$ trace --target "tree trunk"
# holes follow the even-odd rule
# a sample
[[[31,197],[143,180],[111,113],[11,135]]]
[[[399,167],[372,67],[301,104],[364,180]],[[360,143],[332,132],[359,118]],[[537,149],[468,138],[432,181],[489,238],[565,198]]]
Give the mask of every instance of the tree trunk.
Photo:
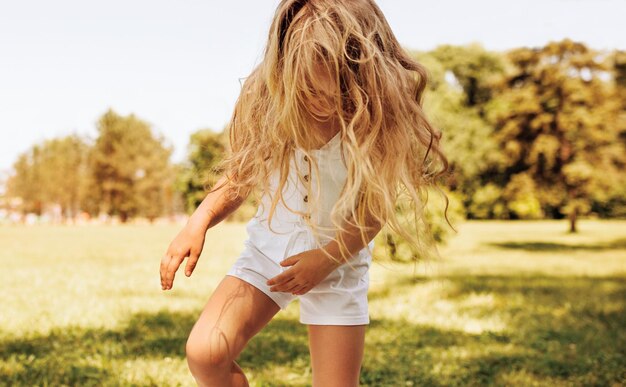
[[[572,233],[576,233],[577,231],[576,225],[577,217],[577,209],[575,208],[573,208],[569,215],[569,221],[570,227],[569,232]]]

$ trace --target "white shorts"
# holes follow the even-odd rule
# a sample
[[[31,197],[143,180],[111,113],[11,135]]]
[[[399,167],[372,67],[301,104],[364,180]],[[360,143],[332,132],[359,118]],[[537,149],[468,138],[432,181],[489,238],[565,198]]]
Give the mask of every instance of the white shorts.
[[[303,295],[294,295],[288,292],[270,291],[266,281],[291,267],[292,266],[280,266],[278,262],[264,254],[246,239],[244,250],[226,274],[235,276],[251,284],[266,294],[280,306],[281,310],[286,308],[292,300],[299,297],[300,307],[300,323],[304,324],[325,325],[358,325],[370,323],[367,294],[369,286],[369,268],[371,264],[371,256],[366,248],[353,257],[349,263],[344,263],[332,272],[323,280],[313,288]]]

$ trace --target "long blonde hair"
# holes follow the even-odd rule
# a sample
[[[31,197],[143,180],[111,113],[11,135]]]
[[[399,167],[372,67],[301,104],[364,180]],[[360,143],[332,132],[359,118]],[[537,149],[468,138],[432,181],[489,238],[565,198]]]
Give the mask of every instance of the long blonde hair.
[[[331,218],[336,230],[344,230],[348,224],[359,228],[363,244],[370,242],[366,239],[366,221],[370,218],[394,231],[418,249],[423,247],[418,233],[412,233],[399,221],[398,206],[403,196],[412,203],[415,224],[423,223],[423,212],[427,199],[426,186],[437,187],[436,179],[448,171],[448,162],[440,146],[441,133],[429,123],[422,109],[422,99],[428,76],[426,69],[402,49],[381,11],[373,0],[283,0],[278,5],[271,25],[263,59],[245,80],[227,128],[230,142],[230,153],[215,167],[227,176],[234,195],[246,195],[261,187],[260,195],[269,191],[268,180],[273,170],[280,170],[279,188],[274,192],[269,217],[270,223],[279,199],[285,204],[282,193],[289,171],[289,161],[297,147],[309,156],[310,143],[323,143],[323,136],[311,126],[311,100],[320,96],[316,89],[316,77],[321,63],[338,91],[333,95],[326,95],[326,100],[335,113],[340,129],[341,148],[347,172],[346,183],[333,209]],[[339,239],[340,251],[347,252],[344,241]],[[317,176],[317,164],[313,157],[309,157]],[[317,233],[318,225],[307,220],[310,227]],[[446,199],[446,214],[448,207],[448,197],[439,189]]]

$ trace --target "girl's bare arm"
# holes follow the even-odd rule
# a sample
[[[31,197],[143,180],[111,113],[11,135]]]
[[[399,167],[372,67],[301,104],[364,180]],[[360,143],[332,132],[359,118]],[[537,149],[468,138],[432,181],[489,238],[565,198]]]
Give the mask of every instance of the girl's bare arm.
[[[365,233],[367,242],[365,245],[361,238],[359,228],[347,224],[346,231],[338,231],[335,239],[318,249],[308,250],[281,261],[281,266],[293,266],[268,280],[266,284],[270,286],[270,291],[286,291],[295,284],[286,285],[288,281],[295,279],[297,286],[302,286],[294,294],[304,294],[314,287],[338,267],[349,260],[378,234],[384,224],[377,221],[368,212],[365,223],[367,229]],[[341,253],[338,241],[341,236],[346,245],[348,252]],[[330,259],[319,250],[324,250],[339,262]]]
[[[250,191],[246,190],[245,194],[234,194],[233,189],[226,176],[222,176],[214,186],[215,190],[209,192],[191,216],[185,226],[170,244],[160,263],[160,271],[162,290],[172,289],[175,274],[185,257],[189,257],[185,273],[188,277],[193,272],[203,248],[206,231],[220,222],[241,205],[246,198]]]
[[[355,226],[351,225],[347,225],[345,231],[337,233],[335,239],[326,244],[323,249],[341,262],[339,263],[333,262],[334,266],[339,266],[347,261],[368,244],[363,244],[359,229]],[[377,222],[371,214],[367,213],[365,224],[368,230],[365,232],[367,243],[368,243],[378,234],[384,225],[384,223]],[[338,241],[341,236],[348,250],[342,253]]]
[[[220,188],[208,194],[191,216],[188,223],[195,227],[199,227],[203,232],[216,225],[237,209],[244,202],[250,192],[248,191],[233,197],[231,184],[227,183],[227,178],[224,174],[217,182],[214,186]]]

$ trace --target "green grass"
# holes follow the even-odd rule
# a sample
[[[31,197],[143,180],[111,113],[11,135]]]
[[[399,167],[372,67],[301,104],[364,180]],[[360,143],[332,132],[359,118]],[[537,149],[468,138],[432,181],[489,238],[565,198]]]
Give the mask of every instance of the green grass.
[[[579,235],[566,234],[567,223],[551,221],[505,222],[468,222],[457,226],[459,232],[441,252],[445,261],[419,265],[414,276],[412,265],[376,262],[371,270],[370,307],[371,323],[366,335],[366,351],[361,376],[362,386],[480,386],[484,385],[555,386],[621,386],[626,384],[626,280],[626,221],[590,221],[581,221]],[[0,259],[3,275],[0,291],[0,385],[72,385],[195,386],[183,355],[186,338],[212,290],[241,251],[246,235],[242,224],[221,224],[208,232],[204,252],[194,274],[189,279],[179,272],[171,291],[161,291],[158,269],[161,257],[180,226],[68,226],[0,227]],[[238,360],[253,386],[308,386],[311,378],[306,328],[298,322],[297,300],[253,338]]]

